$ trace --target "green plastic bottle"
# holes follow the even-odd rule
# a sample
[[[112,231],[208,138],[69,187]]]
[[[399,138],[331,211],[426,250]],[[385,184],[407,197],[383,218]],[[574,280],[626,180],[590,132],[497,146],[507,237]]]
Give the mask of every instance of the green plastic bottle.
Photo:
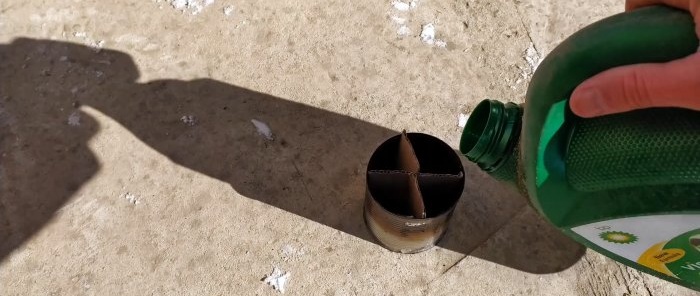
[[[470,116],[461,139],[460,150],[471,161],[496,178],[512,183],[528,196],[533,206],[554,225],[579,242],[626,265],[693,289],[700,290],[700,112],[674,108],[655,108],[590,119],[579,118],[569,110],[568,99],[575,87],[591,76],[617,66],[640,63],[666,62],[687,56],[699,50],[692,17],[686,12],[666,7],[656,6],[615,15],[586,27],[563,42],[546,57],[532,77],[524,106],[490,100],[481,101]]]

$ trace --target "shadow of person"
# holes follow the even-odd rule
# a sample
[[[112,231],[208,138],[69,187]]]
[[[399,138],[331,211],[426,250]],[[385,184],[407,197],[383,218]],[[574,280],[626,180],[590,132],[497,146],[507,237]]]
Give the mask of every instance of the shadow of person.
[[[209,79],[187,80],[158,80],[138,84],[139,72],[128,54],[111,50],[96,52],[91,48],[69,43],[43,40],[17,39],[11,43],[0,46],[0,174],[0,259],[4,258],[48,222],[57,210],[101,168],[86,143],[100,130],[96,121],[77,107],[84,104],[116,120],[142,141],[177,164],[228,183],[240,194],[372,242],[362,219],[366,160],[379,143],[398,132],[360,120]],[[457,236],[446,247],[468,255],[478,244],[467,235],[484,231],[452,225],[453,231],[447,236]],[[273,132],[273,140],[266,139],[256,132],[252,119],[267,123]],[[470,212],[466,206],[491,202],[485,199],[459,203],[455,216]],[[560,265],[571,266],[581,255],[577,253]],[[480,174],[475,167],[468,167],[467,175]],[[539,241],[538,232],[523,236]],[[188,125],[182,116],[192,116]],[[500,186],[494,182],[485,186]]]

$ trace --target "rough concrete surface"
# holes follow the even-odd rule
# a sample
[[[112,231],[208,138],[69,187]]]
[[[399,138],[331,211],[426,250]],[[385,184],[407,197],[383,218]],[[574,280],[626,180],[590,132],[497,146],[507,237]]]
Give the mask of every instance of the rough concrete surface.
[[[403,255],[386,251],[375,242],[363,224],[364,171],[369,155],[379,142],[403,129],[433,134],[456,148],[460,133],[456,118],[486,97],[522,102],[530,69],[524,55],[531,42],[536,55],[545,55],[562,39],[588,23],[622,10],[623,1],[482,1],[418,0],[401,12],[389,1],[256,1],[252,0],[178,1],[79,1],[5,0],[0,6],[0,295],[276,295],[280,293],[262,280],[276,268],[289,274],[284,293],[291,295],[693,295],[692,291],[637,272],[573,243],[540,219],[523,198],[466,163],[467,185],[444,240],[435,248],[416,255]],[[436,37],[446,46],[423,44],[420,26],[433,23]],[[252,119],[268,124],[273,141],[258,133]]]

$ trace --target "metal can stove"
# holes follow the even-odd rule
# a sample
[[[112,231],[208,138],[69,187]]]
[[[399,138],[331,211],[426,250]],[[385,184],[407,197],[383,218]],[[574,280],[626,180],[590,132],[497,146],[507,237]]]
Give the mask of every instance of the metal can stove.
[[[370,231],[383,246],[392,251],[404,253],[417,253],[431,248],[444,236],[451,216],[464,188],[464,171],[459,157],[451,147],[439,139],[429,135],[420,133],[404,133],[389,138],[378,147],[372,155],[368,164],[366,177],[367,185],[364,213],[365,222]]]

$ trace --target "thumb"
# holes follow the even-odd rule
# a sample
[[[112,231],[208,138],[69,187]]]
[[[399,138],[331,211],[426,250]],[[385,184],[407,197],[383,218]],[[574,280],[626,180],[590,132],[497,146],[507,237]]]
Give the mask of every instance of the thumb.
[[[585,81],[576,88],[572,94],[570,104],[572,111],[576,114],[583,117],[592,117],[651,107],[679,107],[700,110],[700,52],[684,58],[661,64],[638,64],[618,67],[600,73]]]

